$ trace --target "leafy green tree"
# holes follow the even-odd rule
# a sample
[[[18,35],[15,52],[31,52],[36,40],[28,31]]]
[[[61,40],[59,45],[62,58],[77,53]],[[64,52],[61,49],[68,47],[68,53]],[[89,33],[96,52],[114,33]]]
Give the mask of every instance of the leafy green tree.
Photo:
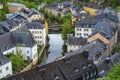
[[[0,21],[3,21],[7,19],[7,18],[4,11],[0,10]]]
[[[115,65],[110,72],[107,77],[111,80],[120,80],[120,63],[119,63]]]
[[[2,11],[6,13],[8,13],[9,12],[7,2],[9,1],[5,0],[1,0],[2,5],[3,3],[3,7]]]
[[[120,52],[120,43],[118,43],[115,48],[115,52]]]
[[[12,64],[12,67],[14,72],[19,71],[21,70],[19,69],[21,69],[25,66],[25,62],[24,61],[21,57],[20,55],[15,55],[12,53],[6,56],[11,60]]]
[[[67,34],[69,34],[73,32],[73,27],[72,29],[71,22],[68,20],[66,20],[62,25],[62,39],[66,41],[67,39]]]
[[[50,4],[55,1],[53,0],[45,0],[43,1],[47,4]]]

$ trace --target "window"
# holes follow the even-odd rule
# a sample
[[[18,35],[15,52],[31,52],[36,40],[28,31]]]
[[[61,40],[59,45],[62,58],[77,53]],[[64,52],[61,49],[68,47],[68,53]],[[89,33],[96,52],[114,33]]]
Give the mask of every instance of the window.
[[[80,34],[81,36],[81,33]]]
[[[87,30],[88,32],[88,29]]]
[[[79,33],[76,34],[79,35]]]
[[[93,31],[93,29],[90,30]]]
[[[88,32],[86,35],[88,36]]]
[[[9,70],[9,67],[6,67],[6,71]]]
[[[86,33],[84,33],[84,36],[86,36]]]
[[[86,31],[86,29],[83,30]]]
[[[12,50],[12,53],[14,53],[14,50]]]
[[[0,70],[0,73],[2,73],[2,70]]]
[[[29,53],[29,51],[26,52]]]

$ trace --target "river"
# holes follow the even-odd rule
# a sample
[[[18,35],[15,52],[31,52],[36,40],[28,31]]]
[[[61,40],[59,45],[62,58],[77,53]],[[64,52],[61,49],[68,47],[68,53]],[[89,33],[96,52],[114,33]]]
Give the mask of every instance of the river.
[[[48,34],[49,38],[50,38],[49,42],[50,46],[48,50],[48,51],[45,50],[42,57],[42,63],[44,64],[52,62],[58,58],[62,56],[63,51],[62,46],[63,48],[64,41],[62,39],[61,34]],[[46,54],[46,52],[50,52],[49,54]]]

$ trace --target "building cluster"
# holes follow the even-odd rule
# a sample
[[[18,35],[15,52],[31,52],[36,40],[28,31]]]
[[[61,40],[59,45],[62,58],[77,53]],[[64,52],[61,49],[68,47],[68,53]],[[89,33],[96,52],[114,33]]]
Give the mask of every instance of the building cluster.
[[[49,63],[45,65],[39,65],[35,68],[31,70],[18,74],[8,78],[2,79],[5,80],[91,80],[96,78],[98,71],[97,72],[97,67],[93,63],[92,61],[87,59],[88,57],[88,53],[86,52],[82,52],[84,53],[75,54],[77,55],[67,56],[65,57],[55,61],[51,63]]]
[[[7,14],[8,18],[7,16],[8,19],[2,22],[0,22],[0,79],[6,76],[11,75],[12,75],[12,66],[11,61],[5,56],[12,53],[16,55],[18,51],[21,51],[21,55],[22,55],[24,60],[33,62],[38,59],[37,45],[41,46],[45,46],[46,42],[46,30],[47,32],[45,25],[45,21],[43,21],[43,14],[32,8],[33,9],[27,9],[20,6],[24,6],[21,4],[22,5],[17,5],[20,3],[9,3],[11,7],[8,8],[11,9],[15,9],[9,11],[14,11],[11,13],[13,14]],[[13,13],[13,12],[15,11],[15,13]],[[19,12],[16,12],[17,10]],[[17,8],[19,9],[16,9]]]
[[[56,16],[60,16],[59,15],[63,16],[70,12],[72,13],[72,24],[74,24],[75,28],[75,35],[69,34],[67,36],[67,49],[68,53],[64,56],[58,59],[53,62],[43,65],[39,65],[31,70],[6,78],[2,79],[5,80],[96,80],[97,77],[101,77],[106,75],[113,66],[118,62],[120,62],[120,53],[116,53],[112,56],[112,51],[113,51],[116,45],[117,41],[117,39],[119,16],[114,9],[110,8],[111,7],[105,8],[102,7],[104,6],[93,5],[86,3],[79,3],[84,7],[80,8],[76,7],[72,2],[65,1],[60,3],[55,2],[49,5],[43,5],[48,12],[50,12]],[[12,53],[16,54],[16,50],[21,50],[24,60],[28,60],[33,61],[37,59],[37,45],[45,45],[46,41],[46,27],[42,27],[45,22],[39,21],[39,19],[43,19],[43,15],[34,9],[29,9],[23,8],[16,13],[11,14],[9,15],[8,13],[8,20],[4,21],[0,23],[0,41],[1,39],[0,46],[0,78],[4,77],[7,75],[12,75],[12,67],[11,62],[5,55]],[[15,2],[15,5],[11,7],[13,7],[17,4]],[[104,2],[99,3],[100,4]],[[19,46],[17,45],[20,44]],[[21,4],[20,7],[21,8]]]
[[[77,21],[75,24],[75,36],[74,36],[70,34],[68,35],[67,46],[67,50],[68,52],[72,52],[77,50],[81,52],[84,51],[84,50],[89,52],[89,58],[93,60],[96,63],[101,62],[101,60],[105,57],[109,55],[111,55],[111,54],[115,47],[117,42],[118,23],[118,17],[116,11],[113,11],[115,10],[109,7],[107,8],[102,9],[104,10],[99,9],[101,10],[96,11],[96,14],[93,19],[88,19]]]

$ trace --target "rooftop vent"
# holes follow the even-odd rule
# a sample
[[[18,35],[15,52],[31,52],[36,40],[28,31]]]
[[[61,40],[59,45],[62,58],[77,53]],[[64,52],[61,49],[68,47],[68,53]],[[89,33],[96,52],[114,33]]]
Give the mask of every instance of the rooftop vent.
[[[46,69],[45,65],[41,65],[43,66],[39,66],[36,68],[40,71],[42,71],[46,70]]]
[[[110,63],[110,58],[105,58],[105,63],[108,64]]]
[[[62,60],[66,63],[69,63],[70,61],[70,59],[69,58],[65,58]]]

